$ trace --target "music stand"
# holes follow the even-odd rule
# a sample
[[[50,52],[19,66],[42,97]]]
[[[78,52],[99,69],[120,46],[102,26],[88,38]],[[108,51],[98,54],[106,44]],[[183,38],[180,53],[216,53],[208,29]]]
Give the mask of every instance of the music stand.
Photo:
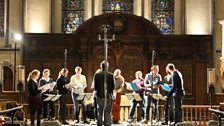
[[[82,93],[78,95],[77,100],[85,100],[83,101],[87,100],[90,100],[93,94],[94,93]]]
[[[214,112],[216,116],[218,119],[218,126],[221,126],[221,118],[223,117],[224,113],[224,112],[216,109],[209,108],[210,111]]]
[[[43,94],[47,96],[49,96],[42,101],[55,101],[62,95],[52,94]]]
[[[86,105],[85,101],[92,99],[91,98],[93,94],[94,93],[82,93],[78,95],[77,100],[78,100],[82,101],[83,99],[84,103],[85,107],[87,104]],[[83,109],[84,109],[84,108],[83,107]],[[85,126],[85,123],[84,124]]]
[[[125,94],[128,99],[128,100],[132,101],[133,100],[139,101],[143,100],[139,94],[137,93],[134,94],[130,93],[129,94]],[[137,120],[137,109],[135,112],[135,117]],[[136,105],[136,107],[137,107],[137,106]],[[135,123],[136,123],[136,122],[135,121]]]
[[[2,110],[0,111],[0,115],[7,113],[9,113],[11,116],[12,126],[14,125],[14,118],[15,114],[17,111],[18,110],[24,107],[22,106],[17,106],[19,107],[15,107],[10,109]]]
[[[133,100],[140,101],[142,100],[141,96],[137,93],[135,94],[126,94],[126,95],[129,100]]]
[[[166,100],[163,95],[159,94],[149,94],[151,95],[153,99],[166,101]],[[158,108],[158,116],[159,118],[158,117],[157,122],[158,124],[160,120],[161,122],[160,116],[160,112]],[[155,124],[156,124],[156,123],[155,122]]]
[[[151,94],[152,98],[156,99],[157,100],[161,100],[166,101],[166,99],[164,98],[165,97],[160,94]]]

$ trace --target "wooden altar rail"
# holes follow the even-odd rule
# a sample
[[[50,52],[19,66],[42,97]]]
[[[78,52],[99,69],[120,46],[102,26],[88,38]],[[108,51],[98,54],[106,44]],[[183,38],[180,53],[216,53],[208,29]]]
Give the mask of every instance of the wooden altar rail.
[[[211,107],[208,105],[184,105],[182,106],[183,114],[183,119],[185,122],[189,122],[193,123],[198,126],[206,126],[209,120],[217,120],[213,114],[213,113],[208,110]],[[128,117],[128,113],[130,108],[130,105],[122,105],[121,107],[120,116],[120,120],[123,121],[127,121]],[[68,112],[68,119],[73,120],[75,119],[74,108],[73,104],[67,104]],[[163,105],[159,105],[158,108],[158,110],[159,114],[158,114],[162,120],[164,119],[164,112],[163,114],[164,109]],[[29,113],[28,106],[27,104],[23,104],[24,108],[25,116],[25,118],[29,118]],[[140,109],[138,108],[135,115],[135,118],[139,118],[140,114]],[[58,115],[58,111],[57,113],[58,107],[58,105],[55,106],[56,114],[56,118]],[[218,109],[218,106],[213,106],[214,109]],[[138,117],[136,117],[137,114]]]

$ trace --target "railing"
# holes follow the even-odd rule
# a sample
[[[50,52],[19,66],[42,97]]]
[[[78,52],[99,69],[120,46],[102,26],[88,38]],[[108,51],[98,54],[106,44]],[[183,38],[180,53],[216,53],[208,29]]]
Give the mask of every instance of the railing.
[[[182,106],[183,114],[183,119],[185,122],[189,122],[193,123],[198,126],[206,126],[208,121],[216,119],[213,115],[213,113],[208,110],[211,107],[208,105],[184,105]],[[122,105],[121,107],[120,116],[120,120],[123,121],[127,121],[128,117],[128,115],[130,107],[129,105]],[[68,112],[68,119],[74,120],[75,119],[74,108],[73,104],[67,104]],[[158,118],[162,119],[164,118],[164,114],[163,112],[164,110],[163,105],[159,105],[158,108],[159,116]],[[23,104],[24,108],[25,117],[26,119],[29,118],[29,111],[28,106],[27,104]],[[138,108],[135,115],[135,119],[139,119],[140,115],[140,109]],[[56,114],[56,118],[58,115],[58,111],[57,113],[58,107],[58,105],[55,106]],[[214,109],[218,109],[218,106],[213,106]]]
[[[196,126],[206,126],[208,121],[211,120],[217,120],[211,111],[209,111],[209,108],[212,106],[206,105],[183,105],[183,115],[184,113],[183,117],[184,121],[194,123],[195,125]],[[218,109],[220,107],[216,106],[213,106],[214,109]]]

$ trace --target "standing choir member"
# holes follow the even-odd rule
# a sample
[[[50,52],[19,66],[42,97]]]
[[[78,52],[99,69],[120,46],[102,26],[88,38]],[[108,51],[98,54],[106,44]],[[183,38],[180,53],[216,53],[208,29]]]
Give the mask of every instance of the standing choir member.
[[[171,96],[169,96],[165,102],[164,109],[165,122],[160,123],[163,125],[168,125],[168,121],[169,119],[171,123],[173,120],[173,97]],[[172,83],[171,74],[166,70],[167,75],[164,77],[163,82],[166,83],[172,90]],[[168,91],[165,91],[164,96],[166,96],[170,93]]]
[[[175,121],[173,125],[174,125],[179,122],[182,122],[182,102],[185,94],[183,82],[183,78],[181,73],[175,68],[174,64],[171,63],[167,64],[166,69],[172,76],[172,81],[173,87],[169,94],[166,96],[164,97],[167,98],[171,96],[173,97],[174,101],[174,119]]]
[[[137,78],[133,80],[132,83],[136,83],[138,88],[138,90],[133,90],[133,94],[136,95],[136,94],[140,95],[141,99],[142,100],[138,100],[134,99],[132,101],[130,110],[128,119],[128,123],[133,123],[134,121],[134,115],[136,110],[137,104],[139,104],[141,111],[141,119],[143,119],[139,122],[142,123],[142,121],[144,121],[145,110],[143,109],[145,109],[144,104],[144,80],[142,76],[143,76],[142,72],[140,71],[136,71],[135,76]],[[128,85],[127,88],[127,89],[132,90]]]
[[[86,80],[86,76],[81,74],[82,70],[82,68],[78,66],[75,68],[75,72],[76,74],[71,77],[70,82],[72,89],[71,94],[74,106],[76,121],[77,119],[76,123],[79,123],[79,121],[80,107],[77,105],[81,104],[83,109],[83,115],[84,123],[90,123],[87,120],[86,113],[87,115],[86,110],[86,108],[84,99],[80,100],[77,99],[79,95],[80,94],[84,93],[84,89],[87,87]]]
[[[120,69],[116,69],[114,72],[115,84],[116,98],[117,99],[113,101],[112,116],[113,123],[117,124],[119,123],[120,115],[120,106],[121,98],[121,94],[124,89],[124,78],[121,74],[121,70]]]
[[[96,93],[94,89],[95,85],[94,86],[95,82],[94,84],[94,79],[93,77],[92,86],[91,84],[91,89],[93,89],[93,98],[92,96],[93,100],[92,98],[92,104],[94,107],[94,115],[95,119],[94,117],[95,121],[91,123],[91,125],[95,125],[97,121],[97,100]],[[95,78],[95,74],[103,70],[101,69],[97,69],[94,75]]]
[[[44,101],[44,98],[45,100],[48,96],[45,94],[52,94],[53,90],[53,88],[48,89],[45,93],[42,93],[43,107],[43,116],[44,120],[48,120],[48,104],[50,108],[50,120],[55,120],[55,106],[54,101],[48,100],[50,101]],[[39,82],[40,86],[42,86],[53,83],[53,79],[51,78],[50,77],[50,71],[49,69],[45,69],[44,68],[42,77]]]
[[[159,88],[159,84],[161,84],[162,78],[160,74],[159,73],[159,66],[157,65],[153,65],[151,68],[151,72],[147,74],[146,74],[144,82],[144,85],[146,88],[147,89],[145,93],[146,95],[146,106],[145,119],[146,119],[145,123],[147,123],[149,118],[149,109],[152,101],[153,108],[152,115],[152,119],[155,120],[156,118],[158,107],[158,100],[153,98],[152,95],[155,94],[160,94]]]
[[[58,94],[62,96],[59,97],[59,120],[63,125],[67,124],[66,125],[70,124],[66,121],[67,113],[67,109],[66,105],[67,101],[67,95],[68,91],[66,87],[66,84],[70,83],[69,82],[68,78],[67,80],[68,72],[69,72],[68,69],[64,68],[59,72],[59,74],[56,84],[57,82],[57,86]]]
[[[41,90],[38,90],[39,86],[38,80],[40,73],[40,71],[35,69],[33,71],[29,73],[27,81],[28,81],[28,89],[29,93],[28,100],[30,110],[30,114],[31,126],[34,126],[35,114],[37,111],[37,126],[40,126],[40,118],[42,110],[42,105]]]
[[[95,74],[94,79],[94,91],[96,92],[97,106],[98,115],[97,116],[97,126],[103,126],[101,125],[107,126],[111,126],[111,120],[112,104],[114,95],[113,94],[115,86],[115,83],[113,74],[105,70],[108,69],[109,63],[104,61],[100,64],[102,71]],[[105,76],[106,74],[106,81],[105,79],[107,90],[106,96],[105,96],[105,92],[104,88],[105,84],[104,82]],[[104,123],[103,120],[103,112],[104,114]],[[105,102],[105,98],[106,98],[107,101]],[[106,107],[105,104],[105,103],[106,103]]]

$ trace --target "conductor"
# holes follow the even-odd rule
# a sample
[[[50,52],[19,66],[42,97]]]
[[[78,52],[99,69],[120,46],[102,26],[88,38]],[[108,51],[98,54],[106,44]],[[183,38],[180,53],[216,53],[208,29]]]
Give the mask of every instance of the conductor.
[[[102,69],[102,71],[95,74],[94,79],[94,89],[96,93],[97,105],[97,112],[98,110],[97,119],[97,126],[102,126],[104,123],[104,126],[111,126],[111,115],[112,109],[113,95],[113,91],[115,87],[115,83],[113,74],[107,71],[106,68],[108,68],[109,64],[109,63],[104,61],[102,62],[101,62],[100,66]],[[104,81],[105,73],[106,75],[106,80],[107,94],[106,99],[107,101],[105,102]],[[102,121],[102,117],[104,111],[104,122]],[[106,103],[106,107],[105,105],[104,103]]]

